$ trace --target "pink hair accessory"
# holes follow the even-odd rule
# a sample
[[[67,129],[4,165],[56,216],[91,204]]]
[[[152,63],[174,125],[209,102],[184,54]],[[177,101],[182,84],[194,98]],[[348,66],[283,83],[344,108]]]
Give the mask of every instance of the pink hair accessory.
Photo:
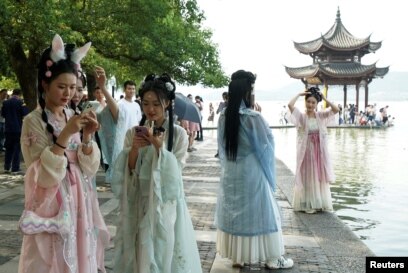
[[[47,70],[45,74],[46,77],[50,78],[52,76],[52,72],[48,69],[53,65],[53,61],[51,60],[47,60],[46,62]]]

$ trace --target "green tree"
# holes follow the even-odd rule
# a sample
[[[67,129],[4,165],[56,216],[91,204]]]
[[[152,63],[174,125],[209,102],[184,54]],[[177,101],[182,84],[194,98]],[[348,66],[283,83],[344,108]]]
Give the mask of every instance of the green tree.
[[[126,79],[142,80],[143,75],[152,72],[160,73],[165,72],[170,73],[177,82],[189,85],[202,84],[209,87],[224,87],[228,80],[221,68],[217,47],[211,40],[212,32],[202,27],[204,17],[195,0],[120,0],[116,1],[104,0],[67,0],[63,1],[53,0],[48,1],[38,0],[1,0],[0,5],[0,52],[6,52],[8,58],[0,58],[0,72],[3,77],[8,65],[14,73],[22,89],[28,106],[32,109],[36,106],[36,66],[42,51],[48,46],[55,33],[59,33],[65,42],[73,42],[79,45],[91,40],[93,47],[81,66],[89,73],[95,64],[103,65],[110,74],[115,76],[118,82],[122,82]]]

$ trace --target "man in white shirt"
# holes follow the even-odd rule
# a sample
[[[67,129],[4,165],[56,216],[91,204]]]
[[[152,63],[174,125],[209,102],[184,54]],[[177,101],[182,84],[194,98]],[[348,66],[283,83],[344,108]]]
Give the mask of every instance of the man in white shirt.
[[[124,123],[119,126],[124,126],[127,130],[139,124],[142,117],[142,112],[140,107],[138,103],[133,100],[136,90],[136,86],[135,82],[129,80],[124,83],[124,91],[125,95],[118,103],[119,111],[124,111]]]

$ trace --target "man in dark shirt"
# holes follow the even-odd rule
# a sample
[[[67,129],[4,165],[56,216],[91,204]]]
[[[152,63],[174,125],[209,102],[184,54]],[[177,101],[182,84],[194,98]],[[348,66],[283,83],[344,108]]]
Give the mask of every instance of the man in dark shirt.
[[[21,98],[21,89],[14,89],[11,98],[5,101],[1,110],[1,114],[5,119],[5,146],[6,150],[5,155],[4,172],[9,173],[11,168],[12,174],[22,174],[20,168],[20,156],[21,150],[20,145],[20,141],[23,117],[28,114],[28,110]]]
[[[7,96],[7,89],[1,89],[0,92],[0,152],[1,152],[5,151],[4,146],[5,139],[4,132],[5,121],[3,117],[1,115],[1,109],[4,101],[6,100]]]
[[[223,91],[222,96],[223,101],[219,103],[218,110],[217,108],[216,114],[219,114],[223,109],[227,107],[228,103],[228,93]]]

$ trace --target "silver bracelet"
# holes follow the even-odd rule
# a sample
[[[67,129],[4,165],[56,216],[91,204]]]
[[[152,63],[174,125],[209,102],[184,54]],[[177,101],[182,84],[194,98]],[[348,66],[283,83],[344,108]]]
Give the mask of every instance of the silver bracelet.
[[[91,139],[87,142],[82,142],[82,146],[87,148],[91,148],[93,145],[93,139]]]

